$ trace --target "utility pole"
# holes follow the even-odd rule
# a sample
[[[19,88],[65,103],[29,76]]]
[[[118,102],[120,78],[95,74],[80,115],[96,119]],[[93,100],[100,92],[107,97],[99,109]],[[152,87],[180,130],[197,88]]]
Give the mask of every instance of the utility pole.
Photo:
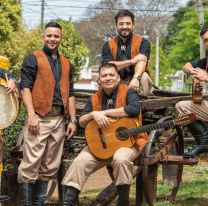
[[[44,16],[45,4],[45,0],[41,0],[41,29],[43,33],[44,27]]]
[[[198,0],[198,4],[197,6],[198,8],[199,22],[200,27],[201,29],[204,24],[204,8],[201,0]],[[203,42],[201,38],[200,39],[200,59],[205,57],[205,50]]]
[[[156,34],[156,58],[155,73],[155,84],[158,88],[159,84],[159,32],[157,29]]]

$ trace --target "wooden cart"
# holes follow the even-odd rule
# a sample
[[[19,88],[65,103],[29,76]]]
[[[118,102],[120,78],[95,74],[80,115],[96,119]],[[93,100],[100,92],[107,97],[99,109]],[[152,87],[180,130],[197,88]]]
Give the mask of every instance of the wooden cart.
[[[174,201],[182,179],[183,169],[183,165],[193,165],[197,164],[197,160],[194,158],[183,158],[184,144],[184,136],[185,128],[174,127],[172,128],[166,128],[152,131],[149,135],[150,136],[150,140],[141,155],[135,160],[134,175],[136,179],[136,196],[134,205],[141,206],[145,200],[149,206],[153,206],[157,199],[165,199],[171,202]],[[143,116],[143,125],[147,125],[152,123],[161,122],[173,119],[175,115],[175,104],[182,100],[190,100],[191,96],[187,93],[168,92],[159,90],[154,90],[153,95],[148,97],[148,99],[141,100],[141,105]],[[68,158],[72,159],[80,152],[85,143],[83,131],[80,131],[77,137],[75,137],[66,142],[64,149],[62,165],[61,165],[58,177],[59,199],[62,200],[63,194],[63,189],[60,183],[68,167],[66,163]],[[91,203],[92,206],[108,206],[117,196],[116,188],[113,182],[103,190]],[[92,91],[86,91],[76,90],[76,106],[78,115],[80,114],[88,98],[92,95]],[[159,170],[161,170],[163,175],[162,181],[168,181],[172,183],[164,196],[157,196],[157,189]],[[10,152],[12,161],[17,169],[17,163],[22,154],[16,148]],[[50,198],[55,188],[56,183],[53,183],[48,194],[48,199]],[[4,191],[7,190],[9,178],[5,177]],[[18,205],[15,197],[13,201],[11,201],[6,205]],[[17,195],[17,192],[13,191],[11,193],[13,197]],[[112,174],[109,167],[109,173],[113,179]]]

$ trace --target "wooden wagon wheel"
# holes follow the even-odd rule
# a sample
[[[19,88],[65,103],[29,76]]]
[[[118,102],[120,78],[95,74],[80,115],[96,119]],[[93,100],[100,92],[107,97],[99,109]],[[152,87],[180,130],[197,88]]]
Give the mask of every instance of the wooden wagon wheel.
[[[145,153],[142,171],[142,183],[143,181],[142,187],[146,201],[149,206],[153,206],[158,198],[163,198],[172,202],[175,198],[179,188],[182,177],[183,167],[183,163],[175,165],[176,161],[174,163],[174,158],[178,157],[183,159],[182,155],[184,148],[182,131],[179,127],[175,127],[168,130],[163,129],[150,132],[150,140],[148,144],[145,149]],[[159,174],[159,167],[162,166],[163,177],[161,181],[163,181],[163,185],[165,188],[165,183],[164,176],[166,171],[166,178],[168,175],[167,171],[172,172],[172,176],[174,180],[172,184],[169,188],[168,193],[161,197],[157,196],[157,184],[159,180],[158,178]],[[168,116],[159,120],[159,122],[163,122],[172,119],[172,117]],[[139,202],[135,204],[139,206],[142,204]]]

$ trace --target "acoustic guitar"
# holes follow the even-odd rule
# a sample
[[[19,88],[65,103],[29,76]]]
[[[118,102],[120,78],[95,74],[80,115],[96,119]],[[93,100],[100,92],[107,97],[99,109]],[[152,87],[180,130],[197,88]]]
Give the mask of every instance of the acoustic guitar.
[[[134,140],[134,136],[140,133],[148,132],[159,129],[167,127],[171,127],[176,125],[180,125],[180,126],[189,124],[196,119],[196,115],[192,113],[191,114],[185,115],[177,118],[173,120],[162,122],[152,124],[138,127],[134,118],[127,118],[111,119],[110,125],[102,128],[95,122],[97,121],[92,120],[88,123],[85,129],[85,135],[87,144],[92,154],[99,159],[104,160],[111,158],[118,149],[122,147],[129,147],[129,148],[133,146],[135,142]]]
[[[203,84],[199,79],[195,78],[193,78],[193,82],[192,93],[192,99],[195,104],[200,104],[202,103],[203,95]]]

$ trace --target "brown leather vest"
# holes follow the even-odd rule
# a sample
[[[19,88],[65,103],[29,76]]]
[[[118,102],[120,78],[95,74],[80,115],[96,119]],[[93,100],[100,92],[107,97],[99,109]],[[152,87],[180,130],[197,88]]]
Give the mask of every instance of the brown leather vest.
[[[116,108],[123,107],[126,105],[126,97],[128,89],[128,86],[124,85],[125,84],[120,84],[118,88],[116,102]],[[102,109],[102,90],[100,87],[99,89],[92,97],[92,107],[93,111],[101,111]],[[144,146],[145,146],[149,139],[149,136],[146,134],[148,133],[140,133],[134,137],[135,141],[135,143],[134,145],[137,150],[142,150]],[[142,118],[141,113],[137,116],[139,117],[133,118],[137,121],[135,121],[138,127],[142,125]]]
[[[131,49],[131,59],[135,57],[135,56],[139,54],[141,44],[142,40],[142,36],[137,34],[138,35],[134,34],[133,34],[132,38]],[[117,61],[116,57],[117,57],[118,40],[118,37],[115,37],[111,38],[108,42],[109,48],[113,57],[114,61]],[[145,72],[146,71],[149,75],[148,65],[147,64]],[[136,66],[132,66],[133,70],[135,67]]]
[[[45,54],[42,50],[38,50],[40,51],[35,51],[34,54],[37,60],[38,64],[38,69],[36,77],[32,91],[33,106],[36,113],[41,114],[39,115],[44,116],[49,112],[50,112],[52,105],[55,86],[55,82],[51,67],[46,55]],[[63,102],[64,108],[66,113],[68,113],[69,98],[69,76],[70,66],[68,61],[65,57],[61,56],[60,57],[61,65],[62,69],[60,82],[59,85],[60,85],[61,97]]]

